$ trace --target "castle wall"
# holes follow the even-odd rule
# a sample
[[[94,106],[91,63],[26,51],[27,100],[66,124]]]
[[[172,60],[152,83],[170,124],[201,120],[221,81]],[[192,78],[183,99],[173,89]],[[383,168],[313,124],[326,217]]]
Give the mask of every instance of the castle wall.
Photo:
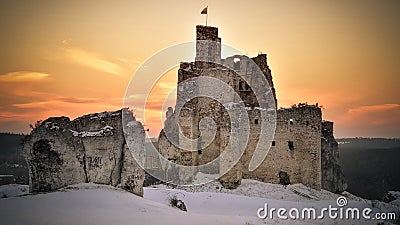
[[[257,109],[249,113],[250,120],[253,124],[251,127],[251,138],[244,155],[243,178],[256,179],[264,182],[279,183],[279,172],[283,172],[288,173],[291,183],[302,183],[310,187],[317,189],[321,189],[321,154],[320,150],[321,144],[320,140],[321,122],[321,110],[314,106],[307,106],[305,107],[283,109],[277,110],[277,122],[274,141],[266,157],[261,165],[253,171],[248,171],[248,166],[259,138],[260,130],[260,125],[254,124],[255,119],[259,119],[260,113]],[[293,147],[289,146],[289,142],[293,142]]]

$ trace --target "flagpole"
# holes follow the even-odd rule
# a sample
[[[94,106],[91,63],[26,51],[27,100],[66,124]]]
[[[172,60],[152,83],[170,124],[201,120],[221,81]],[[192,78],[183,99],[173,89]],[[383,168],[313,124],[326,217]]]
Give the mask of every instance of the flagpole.
[[[201,12],[201,14],[206,14],[206,27],[208,24],[208,6],[204,8]]]
[[[206,20],[206,25],[207,27],[208,15],[208,7],[207,5],[207,9]]]

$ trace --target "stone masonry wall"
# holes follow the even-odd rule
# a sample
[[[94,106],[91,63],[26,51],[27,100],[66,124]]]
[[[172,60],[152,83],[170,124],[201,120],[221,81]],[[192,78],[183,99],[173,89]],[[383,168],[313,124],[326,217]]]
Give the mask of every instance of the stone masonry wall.
[[[279,183],[279,172],[284,172],[288,174],[291,183],[302,183],[310,187],[317,189],[321,189],[321,155],[320,148],[321,144],[320,140],[321,118],[321,110],[314,106],[305,106],[305,107],[282,109],[277,111],[277,121],[274,141],[264,161],[258,168],[253,171],[248,171],[248,166],[259,138],[260,132],[260,125],[254,124],[254,120],[260,117],[256,110],[250,114],[250,118],[253,125],[251,128],[251,138],[244,155],[243,178],[256,179],[264,182]]]

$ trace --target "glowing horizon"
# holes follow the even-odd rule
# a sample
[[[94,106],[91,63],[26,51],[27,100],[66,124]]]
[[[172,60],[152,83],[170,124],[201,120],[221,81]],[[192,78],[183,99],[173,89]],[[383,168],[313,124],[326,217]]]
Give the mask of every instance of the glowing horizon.
[[[100,1],[95,4],[87,3],[52,2],[47,0],[34,4],[30,2],[1,2],[1,24],[5,32],[0,38],[2,50],[0,65],[0,85],[1,95],[0,116],[1,132],[29,133],[29,124],[55,116],[67,116],[72,119],[90,113],[122,109],[125,91],[131,77],[140,65],[159,50],[175,44],[195,40],[195,25],[204,23],[205,17],[199,13],[207,4],[209,13],[208,24],[218,28],[222,42],[238,49],[252,57],[261,51],[267,55],[277,93],[278,107],[289,107],[300,102],[323,105],[323,119],[334,121],[335,137],[400,137],[400,102],[397,86],[400,82],[398,62],[400,28],[399,1],[340,1],[334,2],[306,1],[302,2],[282,1],[261,1],[244,4],[240,1],[218,2],[214,3],[173,1],[148,4],[141,2],[124,2],[116,5],[106,1]],[[146,124],[150,130],[150,136],[157,136],[162,126],[161,107],[165,96],[176,86],[177,74],[175,69],[168,72],[155,86],[147,103],[149,110],[146,114]],[[173,107],[173,101],[168,100],[167,105]],[[135,96],[141,98],[148,96]]]

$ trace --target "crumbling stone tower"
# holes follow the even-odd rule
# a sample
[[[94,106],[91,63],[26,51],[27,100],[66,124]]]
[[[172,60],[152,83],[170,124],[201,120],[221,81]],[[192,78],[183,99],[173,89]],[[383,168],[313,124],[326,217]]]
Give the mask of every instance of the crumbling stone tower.
[[[284,174],[293,183],[301,183],[316,189],[326,188],[342,191],[346,188],[338,183],[344,180],[339,166],[332,156],[322,156],[320,152],[331,152],[332,150],[321,151],[321,146],[331,146],[327,143],[321,144],[321,137],[332,132],[322,132],[322,113],[320,108],[314,105],[303,104],[292,108],[280,109],[276,111],[276,128],[275,135],[266,158],[256,170],[249,170],[249,164],[260,138],[261,132],[261,112],[269,107],[277,108],[277,100],[271,72],[267,62],[267,54],[260,54],[252,59],[241,55],[235,55],[225,59],[221,59],[221,39],[218,35],[218,28],[198,25],[196,29],[196,53],[195,62],[181,62],[178,74],[177,106],[183,106],[179,113],[175,112],[171,109],[168,113],[164,129],[160,133],[158,146],[161,154],[170,160],[182,165],[203,165],[217,158],[227,146],[232,130],[230,126],[230,119],[226,109],[227,105],[206,97],[197,97],[192,99],[189,97],[201,92],[201,84],[194,82],[185,82],[197,77],[210,77],[215,78],[231,86],[246,106],[250,127],[250,136],[244,153],[237,164],[223,176],[218,179],[226,188],[234,188],[239,185],[242,178],[255,179],[265,182],[276,183],[280,182],[280,175]],[[263,87],[265,92],[271,92],[273,97],[273,103],[266,107],[261,107],[251,87],[256,87],[260,82],[254,74],[255,69],[253,65],[258,66],[270,87]],[[322,174],[335,174],[338,181],[334,184],[324,185],[325,180]],[[166,137],[166,133],[184,148],[201,149],[197,151],[185,151],[174,146]],[[223,98],[224,102],[232,102],[236,101],[234,93],[225,93]],[[208,171],[196,171],[204,173],[215,173],[219,168],[212,168]],[[321,164],[326,165],[323,169],[335,172],[322,173]],[[183,134],[177,136],[178,124]],[[333,136],[325,139],[334,141]],[[214,123],[215,127],[210,127],[209,123]],[[330,126],[324,126],[326,131]],[[330,160],[334,163],[325,163]],[[219,162],[221,168],[223,162]]]
[[[220,64],[221,62],[221,39],[218,35],[218,28],[214,27],[204,26],[198,25],[196,28],[196,53],[195,62],[199,63],[204,62],[214,62]]]

